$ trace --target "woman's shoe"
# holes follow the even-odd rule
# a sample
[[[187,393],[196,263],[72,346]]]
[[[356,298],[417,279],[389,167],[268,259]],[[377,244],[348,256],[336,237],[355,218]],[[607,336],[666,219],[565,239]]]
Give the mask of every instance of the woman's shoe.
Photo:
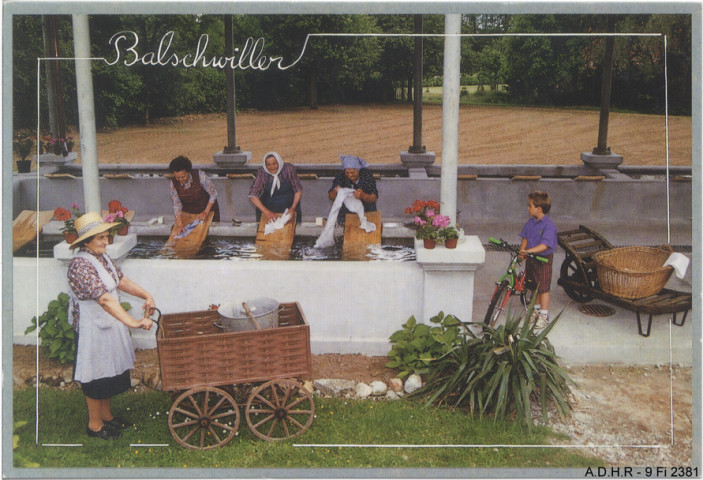
[[[118,416],[113,416],[113,419],[109,420],[103,420],[104,425],[106,425],[111,428],[120,430],[134,425],[134,423],[128,420]]]
[[[87,427],[87,433],[89,437],[96,437],[104,439],[104,440],[115,439],[120,437],[120,432],[115,431],[103,424],[103,427],[98,431],[94,431]]]

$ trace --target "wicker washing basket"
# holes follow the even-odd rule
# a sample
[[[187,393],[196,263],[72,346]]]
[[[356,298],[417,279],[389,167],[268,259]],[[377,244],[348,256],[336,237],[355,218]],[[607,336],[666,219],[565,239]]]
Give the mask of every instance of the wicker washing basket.
[[[659,293],[668,281],[673,271],[671,266],[662,266],[673,251],[670,246],[665,245],[659,248],[638,246],[615,248],[602,251],[592,255],[597,267],[597,276],[600,287],[606,293],[619,297],[630,299],[644,298]]]

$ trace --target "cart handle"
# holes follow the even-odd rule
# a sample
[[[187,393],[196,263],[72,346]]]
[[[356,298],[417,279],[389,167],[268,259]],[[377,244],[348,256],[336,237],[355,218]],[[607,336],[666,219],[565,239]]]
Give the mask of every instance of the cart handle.
[[[162,313],[158,308],[154,307],[151,310],[150,316],[153,315],[154,311],[158,312],[158,318],[156,319],[151,319],[156,325],[155,336],[158,332],[159,326],[159,322],[162,316]]]

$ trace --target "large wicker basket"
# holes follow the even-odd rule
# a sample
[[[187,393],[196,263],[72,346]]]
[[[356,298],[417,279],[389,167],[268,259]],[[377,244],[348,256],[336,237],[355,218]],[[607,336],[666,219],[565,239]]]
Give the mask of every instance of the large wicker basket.
[[[597,276],[600,287],[604,292],[615,296],[630,299],[644,298],[659,293],[667,283],[673,271],[671,266],[662,266],[673,250],[666,245],[658,248],[639,246],[624,247],[605,250],[597,253],[592,257],[597,267]]]

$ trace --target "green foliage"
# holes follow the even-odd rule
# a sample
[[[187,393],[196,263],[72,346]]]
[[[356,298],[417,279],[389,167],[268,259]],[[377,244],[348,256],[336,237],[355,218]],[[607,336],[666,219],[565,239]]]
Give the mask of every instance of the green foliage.
[[[391,335],[390,340],[393,345],[388,355],[390,361],[385,365],[389,368],[397,368],[400,372],[398,377],[403,378],[413,373],[422,374],[428,373],[430,364],[444,355],[456,346],[464,343],[464,337],[461,333],[461,329],[466,327],[455,317],[441,312],[436,316],[431,318],[430,322],[438,325],[432,327],[422,323],[418,323],[412,315],[404,325],[402,329],[397,331]]]
[[[528,319],[534,307],[530,306],[527,313],[510,315],[505,324],[494,329],[484,325],[482,337],[473,337],[458,345],[447,354],[432,364],[426,384],[413,394],[426,396],[426,404],[444,404],[454,407],[466,407],[471,414],[478,413],[480,417],[493,413],[495,419],[516,417],[523,424],[532,427],[531,401],[538,401],[541,407],[543,419],[547,421],[547,403],[554,403],[562,416],[570,415],[570,385],[575,385],[566,372],[559,364],[553,347],[546,336],[557,322],[560,315],[555,318],[543,330],[538,331],[524,319]]]
[[[27,460],[22,454],[16,453],[14,455],[14,462],[18,467],[25,468],[36,468],[41,467],[39,463]],[[25,421],[18,421],[13,423],[13,453],[20,445],[20,436],[17,432],[29,422]]]
[[[40,315],[38,324],[37,317],[32,317],[31,324],[25,331],[25,336],[39,328],[39,337],[43,354],[50,359],[56,359],[62,364],[70,363],[74,361],[75,357],[75,333],[73,327],[68,321],[69,295],[63,292],[58,295],[57,299],[50,302],[47,307],[47,311]],[[127,302],[122,302],[121,304],[125,311],[131,310],[131,305]]]

